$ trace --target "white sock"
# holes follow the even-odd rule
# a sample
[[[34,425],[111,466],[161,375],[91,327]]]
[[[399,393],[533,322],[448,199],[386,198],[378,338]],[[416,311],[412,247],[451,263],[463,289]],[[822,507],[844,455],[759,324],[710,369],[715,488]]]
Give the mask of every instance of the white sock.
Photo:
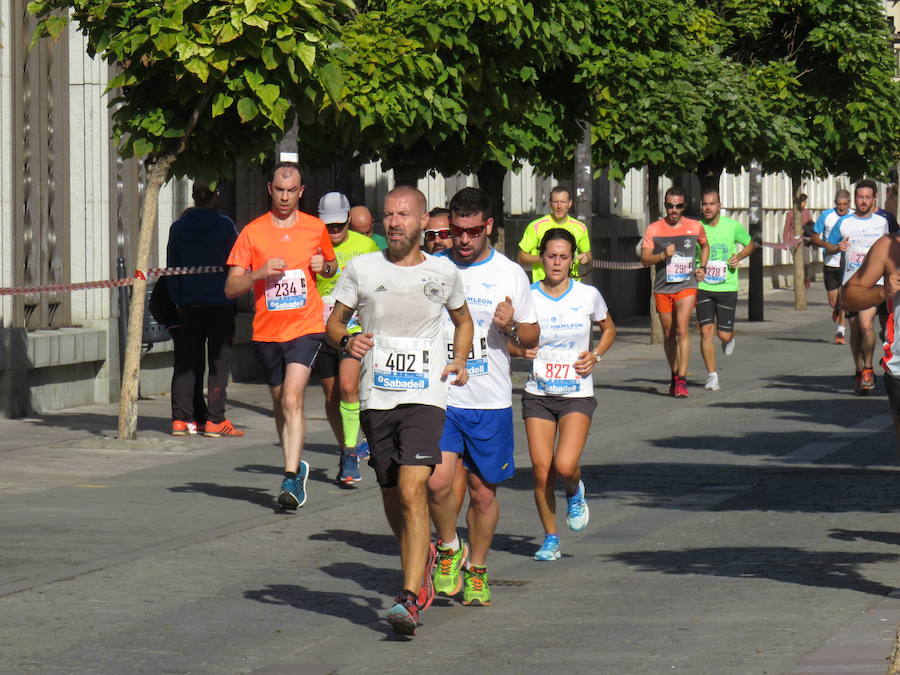
[[[446,542],[442,542],[440,548],[446,550],[451,550],[455,551],[459,549],[460,545],[458,534],[456,534],[453,540]]]

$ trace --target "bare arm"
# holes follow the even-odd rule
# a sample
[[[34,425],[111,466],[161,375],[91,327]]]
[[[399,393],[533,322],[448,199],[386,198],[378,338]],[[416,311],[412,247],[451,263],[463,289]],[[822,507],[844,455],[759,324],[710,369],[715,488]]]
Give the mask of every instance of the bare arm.
[[[454,310],[447,308],[448,313],[455,327],[453,345],[454,343],[453,359],[446,365],[442,374],[442,379],[446,378],[451,374],[455,374],[456,378],[450,384],[457,386],[463,386],[468,380],[468,372],[466,368],[466,359],[472,348],[472,343],[474,335],[474,324],[466,303]]]
[[[674,244],[669,244],[664,251],[654,254],[651,248],[642,247],[641,249],[640,262],[645,266],[649,266],[660,263],[665,262],[667,258],[675,254],[675,248]]]
[[[897,272],[891,254],[900,254],[900,246],[893,236],[887,235],[881,237],[870,249],[862,265],[850,279],[840,289],[840,307],[846,311],[858,311],[876,306],[900,290],[900,276]],[[881,277],[885,277],[885,284],[881,286],[876,285]]]
[[[251,270],[238,266],[230,266],[223,294],[228,298],[233,299],[245,294],[252,289],[256,281],[269,278],[276,279],[282,277],[286,264],[281,258],[270,258],[259,270]]]
[[[517,262],[521,265],[525,266],[529,268],[533,265],[541,263],[540,255],[530,254],[520,249],[517,255]]]

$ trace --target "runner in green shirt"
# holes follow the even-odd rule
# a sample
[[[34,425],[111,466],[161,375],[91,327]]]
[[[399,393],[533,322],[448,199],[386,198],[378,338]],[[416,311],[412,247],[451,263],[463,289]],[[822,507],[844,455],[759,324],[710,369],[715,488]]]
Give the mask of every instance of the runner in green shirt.
[[[336,482],[349,485],[362,479],[358,466],[362,448],[357,445],[360,426],[359,380],[361,364],[358,359],[323,344],[314,363],[314,371],[319,378],[325,395],[326,415],[338,442],[341,454]],[[319,204],[319,217],[326,225],[335,252],[338,269],[332,278],[317,276],[316,287],[323,300],[326,324],[334,305],[332,293],[342,272],[352,258],[380,250],[373,239],[350,230],[350,204],[346,196],[338,192],[330,192],[322,197]],[[355,327],[350,332],[360,332],[359,324],[354,320]]]
[[[710,250],[704,280],[699,282],[696,309],[701,338],[701,353],[708,373],[705,388],[709,390],[719,390],[719,384],[714,343],[714,332],[717,330],[725,355],[730,355],[734,351],[735,342],[733,334],[739,284],[738,268],[740,261],[750,255],[757,248],[745,227],[737,221],[720,215],[721,206],[719,192],[713,188],[703,191],[701,199],[702,222]]]
[[[371,239],[377,244],[378,250],[384,250],[387,246],[387,242],[384,236],[373,232],[374,224],[374,220],[370,210],[366,206],[360,205],[351,208],[349,214],[350,230],[358,233]]]
[[[572,233],[576,240],[578,256],[572,267],[572,276],[578,276],[578,265],[590,265],[592,260],[590,236],[587,226],[580,221],[570,217],[568,213],[573,204],[569,191],[565,187],[557,186],[550,192],[550,201],[551,213],[533,221],[527,226],[519,243],[519,251],[516,260],[523,266],[531,265],[532,281],[537,282],[545,278],[545,274],[539,253],[539,247],[545,233],[552,228],[562,228]]]

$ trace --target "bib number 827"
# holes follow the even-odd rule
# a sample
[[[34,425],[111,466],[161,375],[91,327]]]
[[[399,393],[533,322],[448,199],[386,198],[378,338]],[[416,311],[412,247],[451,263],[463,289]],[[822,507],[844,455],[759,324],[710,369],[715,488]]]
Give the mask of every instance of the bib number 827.
[[[389,354],[384,365],[393,372],[415,372],[416,366],[416,353],[409,353],[396,352]]]
[[[547,363],[545,367],[545,379],[569,379],[570,368],[573,367],[569,364],[557,363]]]

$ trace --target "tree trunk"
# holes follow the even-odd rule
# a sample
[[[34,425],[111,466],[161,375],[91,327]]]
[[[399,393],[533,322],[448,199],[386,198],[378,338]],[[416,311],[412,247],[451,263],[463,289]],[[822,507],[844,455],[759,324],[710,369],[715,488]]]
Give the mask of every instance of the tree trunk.
[[[893,642],[891,652],[888,658],[889,662],[886,675],[900,675],[900,627],[899,625]]]
[[[494,223],[491,238],[492,244],[505,255],[509,255],[505,249],[506,241],[504,223],[504,209],[503,186],[507,171],[501,164],[491,161],[483,163],[476,172],[480,188],[486,192],[490,200]]]
[[[124,440],[136,440],[137,422],[137,401],[140,365],[140,353],[146,297],[146,279],[137,278],[132,288],[126,348],[119,405],[118,438]],[[141,222],[135,266],[144,273],[149,267],[150,252],[158,216],[158,204],[159,194],[168,177],[170,168],[176,158],[173,154],[159,159],[149,167],[147,185],[141,213]]]
[[[795,310],[805,311],[807,307],[805,282],[806,278],[804,261],[805,255],[804,245],[802,242],[792,249],[793,257],[793,270],[795,297]],[[796,207],[796,198],[801,194],[800,171],[791,172],[792,190],[794,200],[792,205],[793,211],[793,234],[795,238],[801,236],[803,231],[803,222],[802,211]]]
[[[574,164],[574,185],[575,191],[574,202],[576,218],[584,223],[588,229],[588,235],[591,241],[591,250],[595,248],[593,244],[592,211],[593,204],[592,199],[593,176],[592,163],[592,129],[589,122],[583,121],[578,123],[582,127],[583,135],[581,140],[576,146]],[[578,267],[579,275],[583,278],[593,271],[592,265]]]
[[[659,168],[654,165],[647,165],[647,186],[648,214],[650,222],[658,220],[660,216],[658,192],[659,176]],[[661,322],[655,308],[653,289],[655,277],[655,265],[651,265],[649,269],[650,275],[650,298],[651,336],[651,344],[661,344],[664,340]]]

